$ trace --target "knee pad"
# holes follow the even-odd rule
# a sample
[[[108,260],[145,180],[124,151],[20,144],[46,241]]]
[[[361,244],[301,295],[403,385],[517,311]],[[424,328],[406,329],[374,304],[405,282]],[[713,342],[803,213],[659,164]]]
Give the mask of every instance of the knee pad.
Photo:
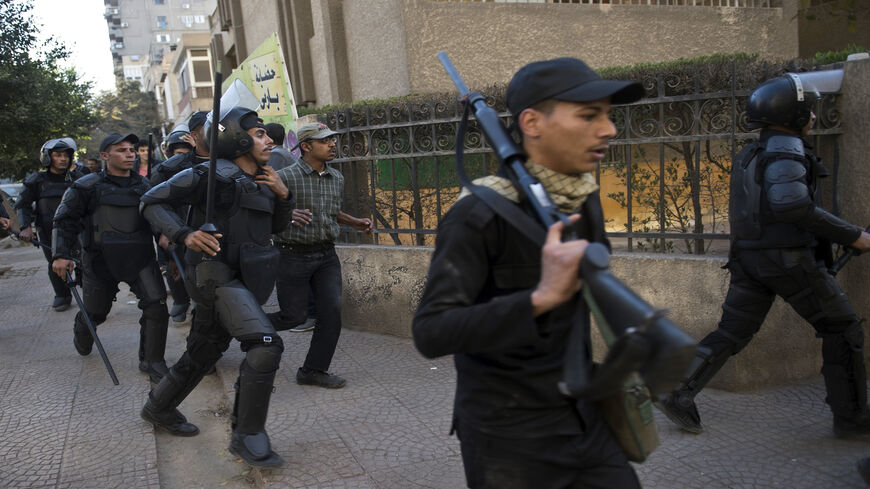
[[[157,302],[153,302],[146,304],[142,304],[142,309],[143,311],[142,318],[148,321],[168,321],[169,316],[167,307],[165,301],[161,301]]]
[[[254,370],[261,373],[268,373],[276,371],[279,366],[283,349],[280,345],[262,344],[250,348],[247,352],[245,362]]]
[[[843,335],[848,345],[856,352],[862,352],[864,343],[863,319],[849,325],[844,332]]]

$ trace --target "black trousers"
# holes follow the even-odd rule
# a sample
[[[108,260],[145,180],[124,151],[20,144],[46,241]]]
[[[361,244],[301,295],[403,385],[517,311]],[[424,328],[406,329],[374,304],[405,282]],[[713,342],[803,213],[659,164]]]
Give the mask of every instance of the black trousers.
[[[135,279],[127,283],[138,300],[138,307],[143,311],[140,320],[140,342],[139,359],[152,362],[163,361],[168,323],[168,313],[166,303],[166,291],[156,261],[152,261],[140,271]],[[95,327],[105,321],[117,294],[119,281],[113,277],[102,258],[85,252],[83,259],[82,302]],[[90,335],[81,311],[76,316],[74,329],[77,334]]]
[[[839,284],[826,270],[824,263],[816,261],[813,248],[737,250],[727,265],[731,272],[731,279],[718,329],[711,333],[701,341],[700,345],[711,349],[714,356],[735,354],[745,347],[761,326],[776,296],[782,297],[799,314],[810,323],[822,340],[823,374],[826,383],[827,401],[834,415],[846,418],[854,417],[866,408],[866,376],[863,353],[864,337],[859,318]]]
[[[478,431],[457,420],[456,431],[460,439],[462,456],[468,487],[474,489],[633,489],[641,487],[638,478],[605,423],[599,420],[588,427],[585,433],[577,435],[560,435],[521,439],[515,438],[504,438]]]
[[[37,233],[39,241],[49,247],[48,249],[44,247],[40,247],[48,262],[48,275],[56,297],[71,298],[71,293],[64,279],[57,275],[52,269],[52,253],[51,249],[52,243],[52,229],[50,228],[46,230],[39,228]]]

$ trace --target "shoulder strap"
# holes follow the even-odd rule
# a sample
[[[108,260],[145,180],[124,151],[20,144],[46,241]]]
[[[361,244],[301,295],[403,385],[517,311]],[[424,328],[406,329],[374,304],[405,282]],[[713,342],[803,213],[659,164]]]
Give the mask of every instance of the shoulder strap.
[[[490,188],[472,184],[468,184],[467,188],[497,214],[534,243],[543,248],[546,238],[546,233],[540,224],[520,209],[518,205],[503,197]]]

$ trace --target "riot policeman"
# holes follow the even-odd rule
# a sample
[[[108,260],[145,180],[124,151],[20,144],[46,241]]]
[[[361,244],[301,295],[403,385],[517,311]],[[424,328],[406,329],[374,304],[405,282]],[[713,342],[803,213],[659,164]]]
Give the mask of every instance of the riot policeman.
[[[179,124],[168,134],[166,138],[161,144],[165,152],[169,158],[178,154],[193,152],[192,138],[187,124]]]
[[[77,257],[79,237],[81,232],[83,276],[82,286],[84,307],[95,326],[104,322],[118,291],[119,282],[126,282],[139,300],[138,306],[142,311],[140,329],[139,370],[149,374],[152,381],[158,381],[167,371],[164,357],[168,320],[166,293],[154,255],[153,237],[147,222],[138,212],[139,199],[151,187],[145,178],[131,171],[135,160],[134,143],[138,140],[135,135],[112,133],[100,143],[100,155],[106,162],[106,170],[80,178],[66,191],[54,217],[53,252],[53,269],[60,277],[72,268],[73,259]],[[75,316],[74,345],[80,355],[87,355],[92,351],[93,340],[81,311]]]
[[[278,252],[271,242],[271,234],[280,232],[290,222],[291,194],[273,169],[264,165],[269,159],[269,139],[255,111],[234,106],[221,119],[216,148],[209,148],[217,157],[214,220],[219,234],[212,235],[199,229],[207,216],[208,165],[200,165],[183,171],[149,191],[142,199],[143,213],[155,230],[186,246],[187,288],[196,305],[186,351],[151,393],[141,413],[143,419],[178,436],[193,436],[199,431],[176,409],[228,347],[232,338],[237,339],[246,355],[239,369],[232,419],[232,439],[229,450],[253,466],[277,466],[284,462],[271,448],[265,425],[273,384],[283,349],[282,341],[261,307],[269,297],[277,275]],[[190,216],[187,223],[173,211],[181,204],[191,205]]]
[[[151,184],[155,186],[169,179],[176,174],[197,164],[208,161],[209,153],[203,141],[203,127],[207,113],[203,111],[196,111],[190,116],[185,124],[180,124],[171,131],[166,141],[169,158],[152,169]],[[174,322],[184,321],[190,304],[190,298],[181,279],[180,274],[176,269],[177,265],[166,250],[171,246],[175,246],[177,256],[183,266],[183,246],[179,243],[159,243],[161,247],[158,251],[158,261],[167,268],[167,281],[173,300],[173,305],[169,312]],[[178,216],[187,216],[187,206],[180,206],[174,210]],[[179,148],[193,148],[178,154],[172,154]],[[188,135],[196,146],[192,146],[183,136]]]
[[[40,151],[40,163],[45,170],[29,174],[23,182],[24,189],[15,206],[17,210],[19,223],[21,229],[20,238],[29,242],[33,237],[32,223],[37,227],[38,240],[50,246],[52,242],[53,217],[65,191],[77,179],[84,175],[83,171],[73,164],[75,153],[77,149],[75,142],[68,138],[52,139],[45,142]],[[63,279],[54,273],[51,268],[51,252],[43,246],[42,250],[48,262],[48,275],[55,293],[52,307],[57,311],[63,311],[69,308],[71,301],[71,294]]]
[[[731,356],[741,351],[760,328],[776,296],[782,297],[799,314],[811,324],[822,341],[823,373],[827,394],[826,400],[834,416],[834,433],[840,437],[870,434],[870,413],[868,407],[861,321],[840,286],[826,270],[831,258],[831,242],[862,250],[870,250],[870,234],[822,209],[817,203],[817,179],[828,173],[804,139],[814,123],[813,106],[820,96],[810,81],[821,74],[788,74],[763,83],[750,96],[746,109],[751,129],[761,129],[759,139],[743,148],[732,164],[730,206],[731,242],[728,269],[732,272],[719,327],[700,342],[698,353],[687,378],[678,390],[666,396],[657,404],[668,417],[686,431],[699,434],[702,429],[694,397],[713,377]]]

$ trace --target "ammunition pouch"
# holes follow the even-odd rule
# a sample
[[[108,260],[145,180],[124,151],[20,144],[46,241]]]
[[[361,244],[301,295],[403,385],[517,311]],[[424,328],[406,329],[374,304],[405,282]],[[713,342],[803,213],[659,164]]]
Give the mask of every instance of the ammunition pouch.
[[[147,266],[149,262],[154,260],[154,249],[149,235],[141,233],[125,234],[113,232],[104,232],[102,236],[101,248],[103,257],[109,271],[116,280],[128,282],[135,280],[138,276],[140,271]],[[143,238],[149,238],[146,242]]]
[[[261,306],[269,299],[277,279],[279,262],[279,251],[274,245],[258,245],[254,243],[243,243],[240,248],[239,257],[239,265],[242,281],[248,290],[250,290]]]

